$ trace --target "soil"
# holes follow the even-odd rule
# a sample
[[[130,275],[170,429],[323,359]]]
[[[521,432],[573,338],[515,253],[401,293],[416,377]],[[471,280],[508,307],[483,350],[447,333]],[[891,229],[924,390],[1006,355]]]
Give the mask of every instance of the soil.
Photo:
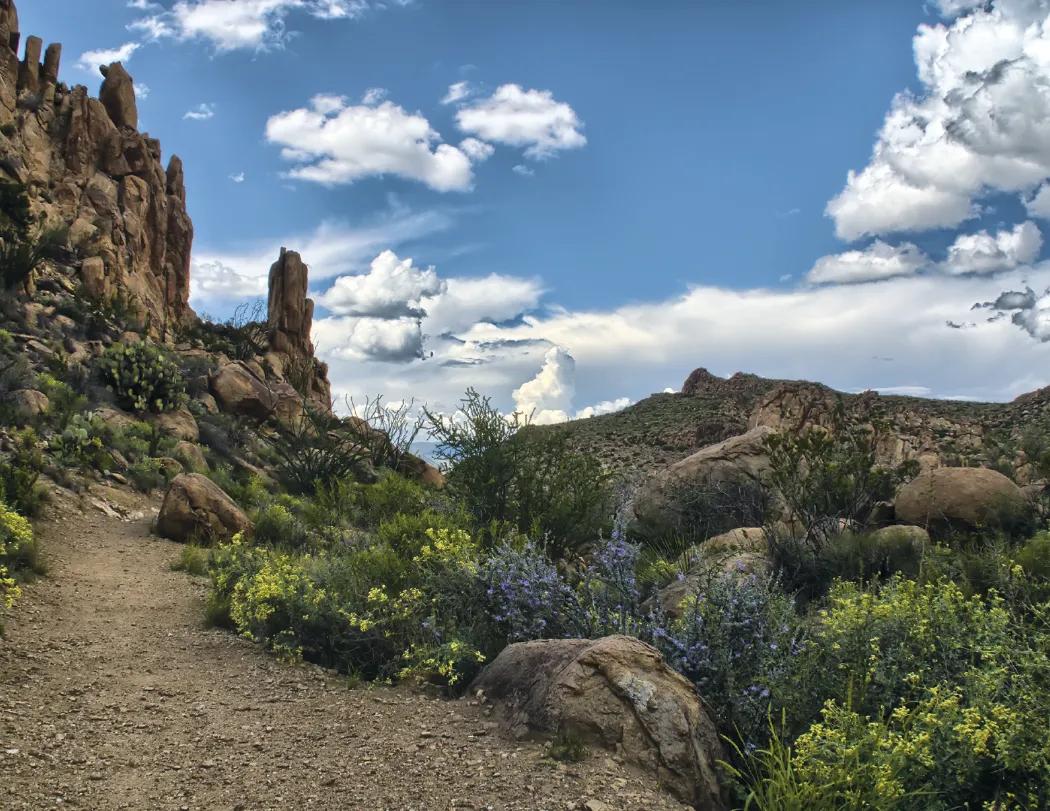
[[[335,674],[310,665],[284,665],[251,643],[227,631],[202,627],[206,580],[171,570],[180,547],[149,534],[156,503],[127,503],[119,504],[95,497],[62,507],[36,527],[51,571],[26,589],[23,598],[6,617],[6,637],[0,640],[0,806],[6,809],[71,808],[96,809],[587,809],[684,809],[656,786],[653,778],[627,768],[611,752],[590,751],[581,763],[560,763],[547,756],[543,742],[506,739],[479,701],[437,699],[406,686],[354,686]]]

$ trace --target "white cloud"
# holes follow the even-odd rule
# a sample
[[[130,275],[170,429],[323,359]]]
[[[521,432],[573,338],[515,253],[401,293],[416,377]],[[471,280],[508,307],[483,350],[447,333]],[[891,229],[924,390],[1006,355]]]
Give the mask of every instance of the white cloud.
[[[421,302],[424,298],[438,296],[446,290],[446,284],[440,279],[432,266],[424,269],[417,268],[410,257],[402,260],[392,251],[386,249],[374,259],[367,274],[340,276],[327,291],[316,299],[318,303],[337,315],[346,316],[364,316],[382,319],[409,318],[420,319],[426,314]]]
[[[366,90],[362,97],[362,104],[367,105],[374,105],[380,102],[386,98],[388,94],[387,89],[379,87],[373,87]]]
[[[410,318],[392,319],[342,316],[318,319],[314,324],[313,337],[318,352],[324,356],[338,360],[404,363],[424,357],[423,337],[419,320]]]
[[[1019,327],[1031,337],[1043,343],[1050,342],[1050,288],[1041,295],[1037,295],[1029,286],[1023,291],[1004,291],[993,301],[974,305],[974,309],[984,308],[997,310],[1001,315],[1009,314],[1011,323]]]
[[[985,229],[977,233],[960,235],[949,248],[947,257],[940,267],[944,272],[956,275],[963,274],[991,274],[1004,272],[1032,262],[1036,259],[1042,246],[1042,236],[1039,228],[1030,221],[1016,225],[1012,230],[1002,230],[990,235]]]
[[[411,114],[387,100],[375,106],[348,105],[345,99],[331,96],[319,96],[312,100],[310,106],[274,115],[267,122],[266,135],[269,142],[282,146],[282,157],[296,165],[288,174],[292,178],[329,185],[348,184],[365,177],[391,174],[422,182],[438,191],[465,191],[471,188],[473,180],[470,157],[458,148],[440,142],[440,137],[421,114]]]
[[[624,409],[631,405],[633,401],[627,397],[622,397],[615,400],[609,400],[600,402],[582,409],[576,413],[575,418],[580,419],[615,413]]]
[[[460,81],[450,85],[446,94],[441,100],[441,103],[445,105],[452,104],[463,100],[474,94],[474,89],[469,81]]]
[[[246,176],[244,172],[233,173],[229,175],[229,179],[236,184],[240,184],[246,181]]]
[[[480,322],[502,323],[534,309],[538,306],[544,291],[540,280],[494,274],[478,278],[463,278],[455,277],[447,279],[445,290],[440,296],[423,300],[423,308],[427,311],[426,327],[428,332],[437,335],[460,332]]]
[[[396,207],[370,222],[354,225],[337,221],[325,221],[310,233],[287,233],[237,249],[218,251],[205,246],[194,246],[192,275],[193,307],[214,310],[243,295],[240,279],[250,279],[254,289],[265,291],[269,269],[283,245],[299,251],[310,268],[310,282],[315,285],[336,276],[366,272],[373,257],[389,246],[396,247],[447,230],[453,221],[449,215],[440,211],[413,212]],[[217,275],[206,269],[217,265],[229,269],[233,274]],[[209,275],[209,283],[203,287],[197,281]]]
[[[195,108],[186,112],[183,116],[183,119],[201,121],[209,120],[215,116],[215,109],[216,105],[208,103],[201,103]]]
[[[490,144],[471,137],[469,137],[460,142],[459,147],[462,152],[468,156],[472,162],[477,163],[487,160],[494,152],[494,147]]]
[[[876,239],[871,245],[862,250],[852,250],[819,258],[806,276],[808,282],[816,284],[868,282],[913,274],[930,264],[928,258],[914,244],[906,243],[894,246]]]
[[[543,365],[535,377],[527,381],[512,392],[516,411],[531,418],[532,423],[542,425],[563,422],[569,419],[575,393],[575,362],[572,356],[562,347],[553,347],[546,352]]]
[[[178,0],[169,12],[162,10],[133,22],[128,27],[150,40],[169,38],[184,40],[200,39],[209,42],[219,53],[241,49],[264,50],[283,46],[290,34],[286,24],[287,17],[294,11],[300,11],[320,20],[355,19],[371,8],[367,0]],[[148,10],[155,8],[152,4],[142,3],[132,7]]]
[[[535,175],[535,171],[529,166],[522,164],[517,164],[512,167],[512,171],[517,174],[524,177],[531,177]]]
[[[191,302],[194,307],[206,313],[213,310],[230,309],[245,300],[267,295],[267,279],[262,276],[244,274],[216,259],[208,260],[194,261],[191,274]]]
[[[135,90],[136,100],[141,101],[147,99],[152,92],[150,87],[146,84],[141,82],[135,84],[134,88]]]
[[[901,93],[893,100],[867,166],[859,172],[850,172],[844,190],[826,206],[841,238],[851,240],[866,235],[956,226],[975,214],[975,201],[988,191],[1028,191],[1050,176],[1050,27],[1047,3],[1027,0],[1000,0],[990,4],[948,1],[940,4],[946,14],[970,12],[947,23],[920,26],[913,43],[921,94]]]
[[[1037,217],[1041,219],[1050,220],[1050,183],[1045,183],[1038,188],[1032,197],[1024,200],[1027,211],[1030,216]]]
[[[99,68],[117,62],[127,63],[141,46],[135,42],[128,42],[116,48],[93,50],[82,53],[77,62],[77,67],[84,71],[95,74],[99,74]]]
[[[460,129],[490,142],[525,148],[526,157],[537,159],[550,158],[560,150],[582,148],[588,142],[580,130],[583,125],[573,108],[564,102],[556,101],[549,90],[524,89],[516,84],[506,84],[499,87],[492,96],[458,110],[456,118]]]

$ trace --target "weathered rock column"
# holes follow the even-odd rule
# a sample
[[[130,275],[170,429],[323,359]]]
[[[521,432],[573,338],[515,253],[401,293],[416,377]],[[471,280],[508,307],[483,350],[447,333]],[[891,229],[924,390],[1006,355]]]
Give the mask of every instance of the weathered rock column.
[[[43,43],[40,37],[31,36],[26,39],[25,50],[25,55],[20,67],[18,79],[18,92],[36,93],[39,89],[39,81],[40,63]]]

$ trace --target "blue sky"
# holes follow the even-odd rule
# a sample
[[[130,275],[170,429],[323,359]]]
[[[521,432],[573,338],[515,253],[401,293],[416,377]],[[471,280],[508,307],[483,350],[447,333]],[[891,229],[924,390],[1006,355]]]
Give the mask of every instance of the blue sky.
[[[1041,0],[1000,0],[987,9],[970,0],[850,2],[481,2],[327,0],[35,1],[20,8],[22,30],[64,44],[63,79],[98,87],[94,63],[121,55],[140,92],[140,123],[186,162],[190,211],[196,227],[194,306],[219,317],[256,292],[280,244],[300,250],[310,266],[319,304],[316,340],[339,392],[415,396],[445,408],[469,384],[550,420],[607,409],[678,384],[693,367],[820,379],[833,385],[1002,400],[1049,381],[1043,230],[1050,200],[1037,197],[1050,171],[1045,99],[1044,23],[1050,11]],[[1017,307],[969,309],[1012,289]]]

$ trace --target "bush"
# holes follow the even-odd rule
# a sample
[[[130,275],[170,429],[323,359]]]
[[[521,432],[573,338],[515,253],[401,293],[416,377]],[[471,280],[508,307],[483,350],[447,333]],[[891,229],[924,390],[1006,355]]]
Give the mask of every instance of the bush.
[[[292,550],[303,550],[310,546],[310,536],[305,525],[284,506],[280,504],[271,504],[255,514],[253,536],[255,542]]]
[[[38,376],[37,382],[43,392],[48,398],[49,402],[47,416],[47,422],[51,427],[60,432],[66,429],[73,417],[85,411],[88,405],[88,400],[70,385],[48,373],[43,373]]]
[[[403,401],[397,405],[385,404],[380,394],[374,398],[368,396],[360,406],[351,399],[347,402],[350,413],[364,422],[359,427],[359,437],[369,452],[371,462],[376,467],[387,467],[393,470],[400,470],[403,461],[410,452],[413,444],[424,424],[425,417],[418,414],[413,416],[416,406],[415,400]]]
[[[170,567],[175,571],[182,571],[193,576],[204,576],[208,574],[209,550],[191,544],[182,546],[179,558]]]
[[[62,225],[41,228],[37,230],[19,232],[7,231],[0,234],[0,275],[5,290],[11,290],[27,282],[33,273],[45,260],[59,256],[68,243],[68,227]]]
[[[42,567],[31,526],[25,518],[7,507],[4,503],[0,501],[0,608],[10,608],[19,597],[21,593],[16,577],[20,570],[40,571]]]
[[[666,485],[666,503],[674,506],[672,533],[685,545],[699,542],[740,527],[756,527],[765,525],[772,512],[772,496],[768,488],[751,480],[731,480],[696,483],[684,478],[673,478]]]
[[[169,480],[166,470],[155,458],[146,457],[135,460],[126,470],[126,476],[134,488],[144,493],[150,493],[166,485]]]
[[[123,407],[136,411],[164,412],[177,409],[183,404],[185,397],[185,386],[178,366],[156,345],[144,340],[127,344],[115,344],[107,349],[98,360],[99,373],[104,383],[112,390]]]
[[[302,415],[289,423],[277,423],[266,438],[276,457],[277,472],[283,484],[294,494],[314,494],[324,483],[341,480],[362,473],[362,464],[368,457],[367,451],[360,444],[356,434],[339,417],[304,402]]]
[[[38,514],[47,497],[46,491],[37,483],[43,468],[43,457],[38,436],[32,428],[26,428],[14,434],[11,453],[0,459],[0,497],[18,512],[27,517],[33,517]]]
[[[51,437],[48,441],[48,448],[58,466],[103,473],[111,467],[112,459],[106,447],[107,427],[102,419],[94,415],[79,414],[73,417],[61,434]]]

